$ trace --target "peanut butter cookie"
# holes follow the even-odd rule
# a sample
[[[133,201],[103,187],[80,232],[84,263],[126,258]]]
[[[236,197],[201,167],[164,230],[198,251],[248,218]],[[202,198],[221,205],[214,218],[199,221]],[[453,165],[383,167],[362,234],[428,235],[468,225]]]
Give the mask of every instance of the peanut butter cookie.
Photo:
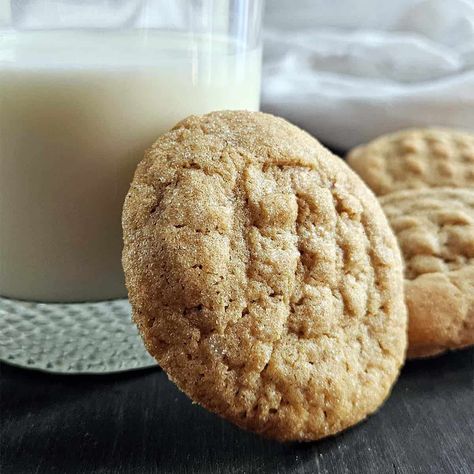
[[[474,134],[454,130],[434,128],[430,129],[410,129],[387,135],[382,136],[367,144],[353,149],[348,155],[348,163],[362,178],[371,189],[379,196],[396,191],[408,189],[419,189],[433,187],[474,187]]]
[[[138,167],[125,203],[123,217],[124,242],[123,263],[134,317],[148,349],[169,376],[193,400],[241,427],[280,440],[313,440],[336,433],[356,423],[375,411],[388,395],[404,359],[406,340],[406,312],[403,300],[403,281],[401,257],[395,238],[375,197],[343,161],[337,158],[306,133],[282,119],[261,113],[228,111],[189,117],[156,141]]]
[[[409,338],[408,357],[418,357],[434,355],[449,349],[455,349],[474,344],[474,190],[464,189],[436,188],[430,190],[402,191],[382,197],[381,202],[392,227],[396,234],[405,260],[405,288],[409,319]]]

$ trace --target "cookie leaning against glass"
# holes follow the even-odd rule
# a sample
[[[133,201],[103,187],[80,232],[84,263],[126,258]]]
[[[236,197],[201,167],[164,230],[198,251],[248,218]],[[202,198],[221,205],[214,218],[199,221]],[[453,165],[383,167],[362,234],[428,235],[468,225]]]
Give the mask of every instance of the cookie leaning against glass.
[[[404,257],[405,267],[405,289],[409,320],[409,338],[408,357],[419,357],[435,355],[450,349],[457,349],[474,344],[474,189],[432,188],[434,189],[401,191],[383,196],[381,200],[383,208],[396,235]]]
[[[275,439],[306,441],[328,436],[354,425],[375,411],[387,397],[403,363],[406,344],[406,310],[403,301],[402,263],[396,240],[375,197],[347,165],[303,131],[281,119],[262,113],[240,112],[217,112],[206,115],[189,117],[156,141],[138,167],[124,206],[123,219],[124,241],[123,264],[134,317],[147,347],[169,376],[192,400],[241,427]]]

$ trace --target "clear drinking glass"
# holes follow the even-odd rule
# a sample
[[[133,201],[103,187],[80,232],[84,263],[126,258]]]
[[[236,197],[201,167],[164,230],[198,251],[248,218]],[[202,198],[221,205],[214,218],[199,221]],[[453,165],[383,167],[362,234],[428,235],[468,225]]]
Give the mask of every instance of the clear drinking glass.
[[[157,137],[187,115],[223,109],[258,110],[260,89],[262,0],[95,0],[2,0],[0,4],[0,296],[27,300],[51,302],[95,301],[126,296],[120,260],[122,243],[120,221],[122,204],[135,168],[144,151]]]

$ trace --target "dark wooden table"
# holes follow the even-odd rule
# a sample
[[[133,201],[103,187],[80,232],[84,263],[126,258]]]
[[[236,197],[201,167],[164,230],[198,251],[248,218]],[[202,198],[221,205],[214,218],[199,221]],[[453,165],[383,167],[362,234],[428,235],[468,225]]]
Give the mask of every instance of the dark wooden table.
[[[281,445],[242,431],[193,404],[168,381],[164,373],[156,369],[101,376],[72,376],[54,375],[15,368],[4,364],[0,365],[1,383],[0,411],[1,415],[1,474],[53,473],[243,473],[262,472],[277,473],[443,473],[474,474],[474,349],[449,354],[436,359],[407,363],[392,395],[380,411],[365,422],[339,436],[315,443]]]

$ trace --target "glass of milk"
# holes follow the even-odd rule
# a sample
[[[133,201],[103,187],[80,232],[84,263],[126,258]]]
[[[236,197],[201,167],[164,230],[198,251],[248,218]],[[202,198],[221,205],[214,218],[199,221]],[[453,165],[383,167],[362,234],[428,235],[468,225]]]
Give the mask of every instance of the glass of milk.
[[[145,149],[179,120],[189,115],[224,109],[259,110],[261,51],[260,35],[262,0],[135,0],[125,1],[41,0],[0,0],[0,296],[32,301],[55,302],[98,301],[126,296],[121,265],[121,209],[133,172]]]

